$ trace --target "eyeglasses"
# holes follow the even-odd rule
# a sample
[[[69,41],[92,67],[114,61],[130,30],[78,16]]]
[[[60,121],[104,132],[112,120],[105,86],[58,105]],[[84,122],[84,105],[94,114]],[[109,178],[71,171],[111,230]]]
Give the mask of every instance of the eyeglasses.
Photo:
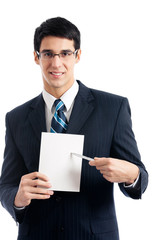
[[[69,50],[62,51],[61,53],[56,54],[50,51],[44,51],[40,53],[37,51],[36,52],[39,58],[40,56],[41,60],[51,60],[56,56],[57,56],[62,60],[66,60],[71,59],[69,58],[73,55],[76,55],[78,51],[78,49],[73,52]]]

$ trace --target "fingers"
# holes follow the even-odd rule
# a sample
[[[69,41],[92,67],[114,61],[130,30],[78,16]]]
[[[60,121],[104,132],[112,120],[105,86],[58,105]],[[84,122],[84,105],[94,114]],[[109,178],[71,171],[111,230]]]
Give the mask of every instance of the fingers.
[[[29,198],[32,199],[46,199],[51,198],[49,197],[55,193],[51,190],[49,190],[41,188],[36,187],[38,188],[31,187],[33,188],[29,188]]]
[[[52,191],[48,191],[45,189],[50,188],[51,188],[51,183],[49,181],[48,177],[43,174],[38,172],[34,172],[23,176],[20,183],[20,188],[21,186],[22,190],[34,193],[43,194],[51,194],[54,192]]]
[[[22,177],[22,179],[29,179],[33,180],[37,178],[42,180],[45,181],[49,181],[49,178],[45,175],[39,172],[32,172],[34,173],[27,174]]]
[[[39,190],[40,189],[44,189],[41,192],[41,193],[45,194],[44,188],[45,189],[47,188],[51,188],[51,185],[49,181],[48,177],[43,174],[38,172],[33,172],[35,173],[31,173],[23,176],[20,183],[20,187],[30,192],[33,192],[40,193]]]
[[[105,179],[111,182],[124,182],[128,184],[129,184],[133,183],[139,174],[139,169],[136,165],[129,162],[125,160],[123,160],[112,158],[94,158],[94,161],[90,161],[89,164],[91,166],[95,166],[97,170],[99,170]]]
[[[51,185],[47,176],[41,173],[37,172],[32,172],[34,173],[27,174],[23,176],[22,176],[17,194],[16,193],[15,201],[14,203],[16,207],[20,207],[29,205],[30,204],[32,199],[46,199],[51,198],[49,197],[55,193],[47,188],[50,188],[51,186]]]
[[[46,195],[47,194],[41,195],[43,194],[30,194],[29,197],[32,201],[34,199],[39,200],[43,200],[48,199],[52,196],[50,194]]]
[[[89,164],[90,166],[94,166],[98,169],[96,170],[107,170],[108,167],[112,165],[112,159],[110,158],[99,158],[95,157],[94,160],[95,161],[90,161]]]
[[[22,178],[21,184],[24,186],[38,187],[36,186],[44,188],[50,188],[51,186],[50,182],[46,182],[42,180],[38,179],[33,180],[33,179]]]

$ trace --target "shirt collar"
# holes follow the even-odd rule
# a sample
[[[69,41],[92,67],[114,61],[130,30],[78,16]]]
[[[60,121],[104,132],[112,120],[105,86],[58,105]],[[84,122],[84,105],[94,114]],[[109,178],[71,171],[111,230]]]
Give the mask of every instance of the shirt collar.
[[[75,80],[74,83],[71,88],[66,91],[60,98],[63,102],[65,105],[67,113],[71,107],[78,92],[79,88],[79,86]],[[44,88],[42,93],[43,97],[43,98],[48,109],[52,112],[53,110],[53,105],[56,99],[53,95],[49,94]]]

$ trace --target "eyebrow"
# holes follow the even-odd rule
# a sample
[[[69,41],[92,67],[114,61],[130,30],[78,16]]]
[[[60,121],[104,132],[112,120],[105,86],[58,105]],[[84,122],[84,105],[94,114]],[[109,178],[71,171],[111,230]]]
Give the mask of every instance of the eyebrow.
[[[45,49],[40,52],[44,53],[49,52],[53,52],[53,50],[49,49]],[[70,49],[65,49],[63,50],[59,51],[61,52],[72,52],[72,50]]]

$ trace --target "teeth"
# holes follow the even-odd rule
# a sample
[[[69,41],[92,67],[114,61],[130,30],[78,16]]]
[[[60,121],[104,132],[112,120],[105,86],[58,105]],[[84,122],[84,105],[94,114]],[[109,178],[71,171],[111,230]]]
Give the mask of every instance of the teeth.
[[[52,72],[53,75],[59,76],[63,74],[64,73],[56,73]]]

